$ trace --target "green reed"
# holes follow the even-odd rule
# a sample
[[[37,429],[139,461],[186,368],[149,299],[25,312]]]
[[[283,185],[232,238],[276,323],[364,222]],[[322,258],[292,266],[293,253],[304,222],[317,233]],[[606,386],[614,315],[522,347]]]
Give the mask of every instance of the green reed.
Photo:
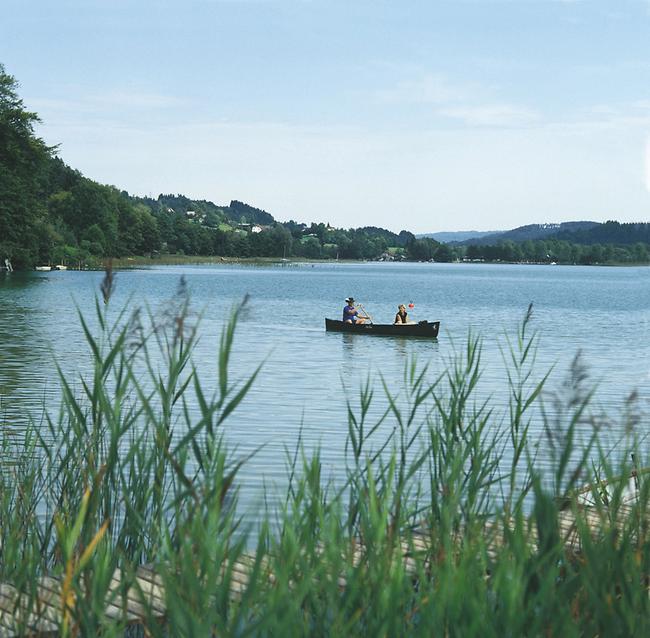
[[[62,613],[52,628],[63,636],[119,635],[140,631],[149,636],[329,636],[352,635],[545,636],[646,635],[650,629],[648,586],[650,563],[648,520],[650,485],[639,471],[637,500],[623,517],[625,481],[613,480],[647,464],[647,451],[636,431],[643,420],[625,421],[628,431],[615,458],[599,439],[600,424],[590,415],[591,393],[577,360],[565,385],[565,396],[554,397],[547,389],[548,371],[537,370],[530,308],[514,338],[505,340],[507,414],[504,419],[490,401],[476,398],[481,373],[481,341],[473,335],[433,382],[426,367],[410,360],[405,367],[402,393],[397,397],[387,381],[361,385],[357,402],[349,399],[343,481],[324,477],[319,450],[306,451],[299,440],[287,456],[288,489],[280,507],[270,508],[258,531],[251,531],[239,514],[237,488],[242,463],[224,444],[223,428],[264,370],[257,368],[243,381],[233,381],[228,372],[236,328],[237,307],[228,321],[215,354],[217,373],[214,383],[205,383],[191,360],[200,321],[192,315],[183,283],[163,315],[140,311],[108,321],[113,279],[108,275],[95,309],[96,330],[79,314],[92,362],[92,374],[75,380],[59,371],[62,404],[16,439],[3,430],[0,481],[0,581],[25,593],[16,612],[18,634],[31,635],[26,609],[38,615],[39,578],[48,575]],[[131,629],[119,612],[142,564],[154,565],[164,587],[166,612],[163,619],[154,607],[143,603],[139,629]],[[568,547],[558,521],[569,512],[576,517],[580,552]],[[580,497],[592,499],[592,525],[579,505],[580,486],[596,480],[612,482],[607,489],[598,483]],[[546,434],[543,441],[530,436],[533,414],[542,415]],[[537,468],[542,448],[551,464],[544,473]],[[378,420],[371,417],[376,400],[386,406]],[[247,565],[248,581],[239,585],[242,562]],[[593,534],[593,517],[601,521],[599,534]],[[111,582],[118,569],[119,587]]]

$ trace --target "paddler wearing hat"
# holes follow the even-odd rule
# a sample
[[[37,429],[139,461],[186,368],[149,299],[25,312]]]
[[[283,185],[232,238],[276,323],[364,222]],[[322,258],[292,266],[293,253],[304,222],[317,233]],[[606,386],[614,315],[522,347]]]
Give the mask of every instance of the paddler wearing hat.
[[[355,324],[358,323],[360,324],[365,322],[366,317],[360,315],[358,309],[355,307],[354,302],[355,301],[353,297],[349,297],[345,299],[346,305],[343,309],[343,322]]]

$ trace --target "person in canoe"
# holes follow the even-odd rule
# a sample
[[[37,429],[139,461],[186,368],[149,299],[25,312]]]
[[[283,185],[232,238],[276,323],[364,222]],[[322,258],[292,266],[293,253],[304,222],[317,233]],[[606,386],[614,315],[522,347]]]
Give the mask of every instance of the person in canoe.
[[[395,317],[394,325],[405,324],[411,323],[408,318],[408,314],[406,308],[404,304],[400,304],[398,307],[398,311]]]
[[[358,309],[354,306],[354,297],[349,297],[345,299],[346,305],[343,309],[343,322],[355,324],[358,323],[360,324],[365,322],[366,317],[360,315]]]

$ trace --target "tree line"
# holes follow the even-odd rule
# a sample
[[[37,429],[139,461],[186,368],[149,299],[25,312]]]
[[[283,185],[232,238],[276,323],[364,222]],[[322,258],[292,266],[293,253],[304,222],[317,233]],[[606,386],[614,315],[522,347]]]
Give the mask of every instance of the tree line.
[[[546,239],[544,240],[529,240],[519,243],[511,241],[504,241],[494,245],[468,246],[462,249],[463,259],[493,262],[561,263],[566,264],[587,264],[628,263],[648,263],[650,259],[650,244],[641,242],[625,245],[603,244],[598,243],[589,245],[556,239]]]

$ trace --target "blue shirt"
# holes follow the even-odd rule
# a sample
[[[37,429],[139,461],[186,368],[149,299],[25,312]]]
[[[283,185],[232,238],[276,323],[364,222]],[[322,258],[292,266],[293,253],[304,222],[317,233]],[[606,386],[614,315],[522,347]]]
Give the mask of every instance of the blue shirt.
[[[349,320],[353,322],[356,322],[358,312],[354,306],[349,304],[343,308],[343,320],[344,322]]]

